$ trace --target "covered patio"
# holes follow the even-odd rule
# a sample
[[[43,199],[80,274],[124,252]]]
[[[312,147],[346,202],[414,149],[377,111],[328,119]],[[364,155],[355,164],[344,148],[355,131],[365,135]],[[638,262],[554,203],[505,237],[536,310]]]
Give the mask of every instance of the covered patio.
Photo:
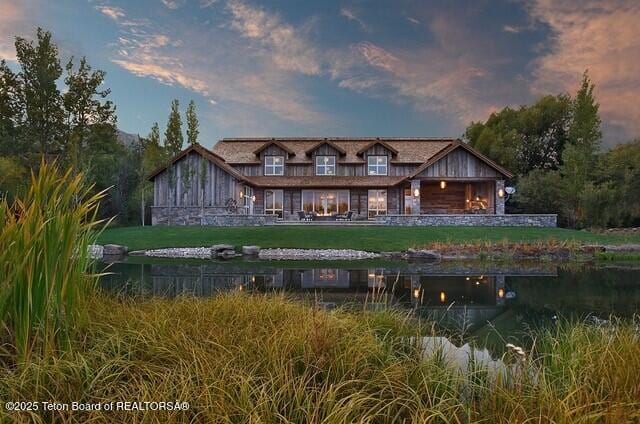
[[[405,215],[436,214],[504,214],[504,181],[491,179],[445,179],[419,178],[413,180],[404,187],[404,205],[403,210]]]

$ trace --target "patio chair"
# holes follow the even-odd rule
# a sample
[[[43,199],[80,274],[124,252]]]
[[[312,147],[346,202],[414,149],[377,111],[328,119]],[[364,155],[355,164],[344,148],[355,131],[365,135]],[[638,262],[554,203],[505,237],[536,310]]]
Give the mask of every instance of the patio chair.
[[[302,221],[307,222],[311,220],[310,216],[308,215],[303,211],[299,211],[297,212],[299,220]]]
[[[353,212],[354,211],[348,211],[346,215],[345,216],[344,220],[346,221],[350,221],[352,220]]]

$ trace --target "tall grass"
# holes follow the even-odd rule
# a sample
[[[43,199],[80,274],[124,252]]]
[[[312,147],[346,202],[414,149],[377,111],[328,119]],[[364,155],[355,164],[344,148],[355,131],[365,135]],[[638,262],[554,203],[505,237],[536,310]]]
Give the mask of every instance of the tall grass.
[[[209,299],[119,299],[98,296],[89,305],[90,320],[75,333],[73,349],[52,361],[34,360],[20,373],[0,368],[0,398],[18,400],[56,400],[60,402],[189,401],[189,411],[66,411],[39,413],[43,422],[277,422],[292,423],[415,422],[461,423],[560,422],[637,422],[640,418],[640,345],[635,327],[625,324],[600,328],[579,323],[538,334],[533,352],[528,352],[521,379],[490,379],[481,366],[467,374],[457,373],[437,355],[423,360],[409,340],[420,332],[414,321],[398,311],[356,312],[319,310],[280,297],[237,293]]]
[[[99,201],[104,193],[92,194],[92,188],[84,182],[82,175],[73,175],[71,171],[62,174],[55,164],[47,164],[43,162],[37,174],[32,173],[29,189],[22,199],[18,199],[10,206],[5,199],[0,202],[0,318],[3,325],[3,337],[4,353],[15,357],[18,362],[26,362],[35,351],[48,355],[67,345],[70,327],[74,324],[82,310],[79,306],[95,279],[86,275],[90,262],[87,253],[87,247],[95,238],[94,228],[99,223],[96,217]]]

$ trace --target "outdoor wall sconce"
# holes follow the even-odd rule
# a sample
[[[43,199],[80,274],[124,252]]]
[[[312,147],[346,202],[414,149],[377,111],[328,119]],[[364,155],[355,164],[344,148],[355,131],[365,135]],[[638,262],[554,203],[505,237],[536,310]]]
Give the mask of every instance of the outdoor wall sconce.
[[[498,196],[501,198],[503,198],[505,194],[504,190],[501,187],[498,191]]]
[[[499,288],[498,291],[498,297],[502,299],[503,298],[504,298],[505,293],[503,288]]]
[[[420,296],[420,289],[416,288],[413,293],[414,297],[414,298],[418,299]]]
[[[415,197],[419,197],[420,195],[420,190],[417,188],[415,188],[413,193]]]
[[[440,188],[444,190],[446,187],[446,181],[440,181]]]
[[[441,292],[440,293],[440,300],[443,304],[446,300],[446,295],[444,291],[443,291]]]

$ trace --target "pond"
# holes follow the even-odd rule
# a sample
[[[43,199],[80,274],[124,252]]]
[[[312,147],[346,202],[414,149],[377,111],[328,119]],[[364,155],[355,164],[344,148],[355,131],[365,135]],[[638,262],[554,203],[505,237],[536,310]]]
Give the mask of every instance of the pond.
[[[346,307],[359,309],[400,308],[437,323],[439,328],[465,338],[482,339],[485,346],[502,345],[508,340],[516,340],[525,329],[553,324],[559,318],[601,320],[611,316],[630,317],[640,310],[640,266],[631,264],[589,265],[578,263],[560,265],[548,262],[418,262],[369,260],[351,261],[250,261],[242,260],[220,261],[175,260],[128,257],[122,262],[109,264],[106,269],[110,274],[102,278],[101,285],[106,289],[127,295],[158,296],[176,296],[181,295],[212,296],[226,291],[277,292],[326,308]]]

